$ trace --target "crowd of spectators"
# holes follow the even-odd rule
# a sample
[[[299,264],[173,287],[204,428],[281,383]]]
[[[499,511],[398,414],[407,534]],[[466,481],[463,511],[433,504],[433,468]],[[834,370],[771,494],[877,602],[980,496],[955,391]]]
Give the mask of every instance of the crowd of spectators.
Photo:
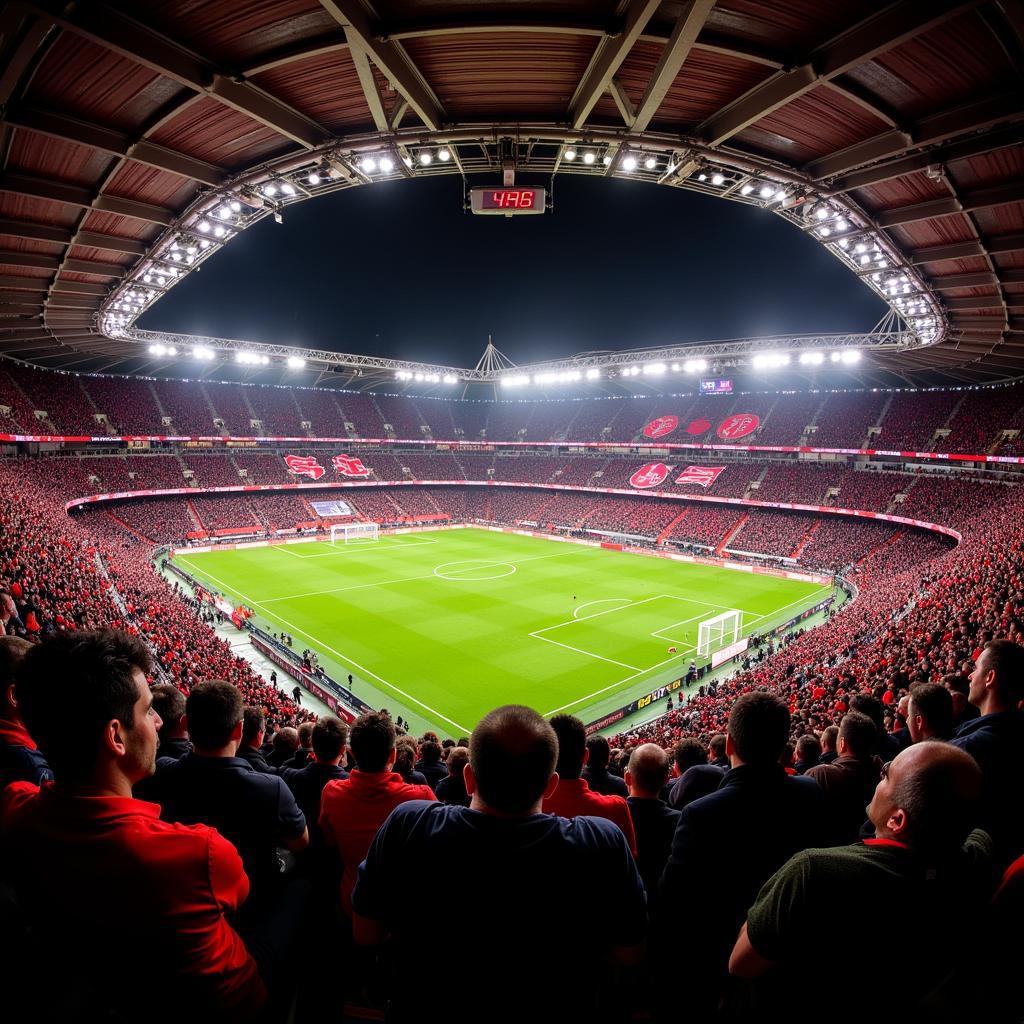
[[[238,486],[243,483],[232,456],[227,454],[209,454],[205,455],[185,454],[181,457],[185,467],[192,472],[195,483],[200,487]]]
[[[95,376],[79,377],[82,386],[98,412],[104,414],[116,434],[121,435],[165,433],[161,425],[161,415],[148,380],[143,379]]]
[[[788,512],[774,512],[758,510],[749,516],[743,526],[730,538],[727,551],[752,552],[786,558],[794,558],[802,542],[809,534],[817,519],[809,516]]]
[[[301,436],[305,434],[301,426],[302,419],[295,397],[297,393],[294,389],[285,387],[252,387],[246,389],[246,396],[255,417],[261,424],[260,435],[277,437],[286,436],[290,437]]]

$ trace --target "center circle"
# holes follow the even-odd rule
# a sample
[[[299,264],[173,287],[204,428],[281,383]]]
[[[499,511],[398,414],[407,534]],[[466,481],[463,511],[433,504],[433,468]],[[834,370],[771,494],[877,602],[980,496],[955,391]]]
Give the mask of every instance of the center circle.
[[[514,574],[517,570],[515,565],[505,562],[498,562],[475,560],[445,562],[433,568],[433,574],[439,578],[456,581],[462,580],[473,581],[493,580]]]

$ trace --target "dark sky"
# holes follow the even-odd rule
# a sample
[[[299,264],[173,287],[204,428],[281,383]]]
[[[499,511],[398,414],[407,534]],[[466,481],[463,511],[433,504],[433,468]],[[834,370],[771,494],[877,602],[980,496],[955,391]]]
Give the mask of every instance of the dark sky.
[[[450,176],[426,180],[373,184],[308,201],[286,210],[283,226],[268,218],[241,234],[141,318],[140,326],[150,329],[228,337],[472,366],[491,333],[497,346],[518,363],[585,350],[624,348],[787,332],[869,330],[886,311],[882,302],[826,251],[779,217],[758,209],[681,190],[626,181],[566,176],[556,182],[554,211],[535,217],[485,217],[462,213],[461,179]]]

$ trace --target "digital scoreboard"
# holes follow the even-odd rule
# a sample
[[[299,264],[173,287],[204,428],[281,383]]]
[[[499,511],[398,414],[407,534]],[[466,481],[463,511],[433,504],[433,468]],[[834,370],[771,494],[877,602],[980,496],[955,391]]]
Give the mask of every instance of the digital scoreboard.
[[[471,188],[471,210],[473,214],[498,215],[541,214],[545,212],[546,192],[545,188],[531,188],[502,187],[498,188]]]
[[[733,390],[733,383],[731,379],[702,379],[700,382],[700,394],[731,394]]]

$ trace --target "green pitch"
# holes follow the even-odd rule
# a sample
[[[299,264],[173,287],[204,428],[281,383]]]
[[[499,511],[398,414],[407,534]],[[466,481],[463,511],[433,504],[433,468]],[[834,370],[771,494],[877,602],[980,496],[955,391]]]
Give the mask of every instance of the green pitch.
[[[260,624],[292,634],[296,649],[315,649],[325,670],[341,682],[352,672],[356,694],[372,705],[410,716],[414,725],[456,737],[467,734],[486,711],[505,703],[525,703],[548,715],[564,710],[590,721],[684,672],[696,651],[699,622],[729,608],[742,610],[744,635],[786,620],[827,594],[828,588],[796,581],[497,532],[467,529],[406,534],[334,546],[321,542],[176,556],[175,563],[255,611]]]

